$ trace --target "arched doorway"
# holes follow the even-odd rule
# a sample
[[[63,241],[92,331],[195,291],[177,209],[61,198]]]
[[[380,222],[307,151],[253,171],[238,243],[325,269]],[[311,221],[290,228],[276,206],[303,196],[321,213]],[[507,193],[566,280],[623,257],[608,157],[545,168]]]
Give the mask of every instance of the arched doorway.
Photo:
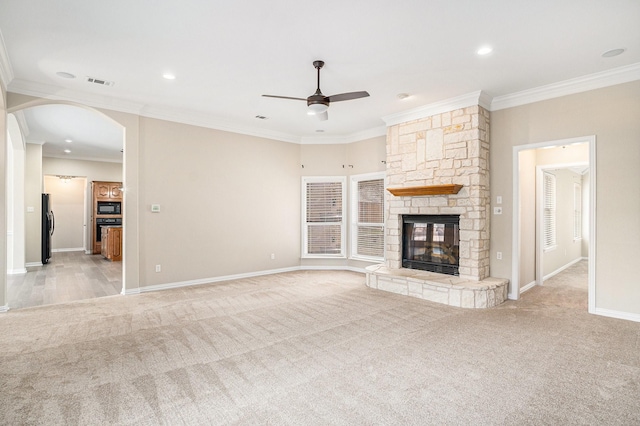
[[[41,194],[47,190],[58,186],[49,184],[49,189],[44,186],[45,176],[68,180],[73,179],[86,182],[83,200],[84,219],[73,226],[80,226],[81,240],[89,241],[94,231],[91,226],[91,212],[85,200],[91,200],[89,193],[92,180],[104,180],[125,181],[123,154],[125,139],[125,126],[102,112],[85,106],[68,103],[60,103],[44,100],[31,100],[10,110],[18,119],[27,147],[24,160],[25,179],[22,211],[26,211],[24,233],[13,233],[14,241],[23,240],[25,249],[25,266],[37,268],[41,263],[39,258],[41,241],[40,218],[41,207],[39,203]],[[109,292],[77,291],[67,295],[57,302],[109,295]],[[67,262],[71,255],[66,252],[78,250],[76,242],[73,248],[65,247],[62,242],[60,247],[54,248],[54,253],[64,253]],[[119,287],[114,294],[125,292],[123,275],[124,259],[119,268]],[[87,244],[83,242],[77,255],[90,256]],[[40,298],[41,304],[57,303],[55,296],[48,299]],[[59,204],[59,209],[63,214],[68,205]],[[7,305],[11,309],[11,294],[8,294]],[[98,284],[94,276],[89,285]],[[39,304],[37,295],[32,303]],[[59,275],[55,280],[65,280]],[[57,217],[59,222],[65,217]],[[87,266],[77,266],[83,270]]]

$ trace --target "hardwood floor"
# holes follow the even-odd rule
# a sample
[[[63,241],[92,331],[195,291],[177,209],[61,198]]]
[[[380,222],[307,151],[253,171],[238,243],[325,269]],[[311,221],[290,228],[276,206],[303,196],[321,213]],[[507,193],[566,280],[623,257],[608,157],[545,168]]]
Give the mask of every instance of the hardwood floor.
[[[112,262],[99,255],[87,255],[82,252],[54,252],[50,261],[47,265],[27,268],[27,274],[10,275],[7,277],[8,289],[8,304],[10,309],[38,306],[115,295],[120,293],[122,286],[122,262]]]

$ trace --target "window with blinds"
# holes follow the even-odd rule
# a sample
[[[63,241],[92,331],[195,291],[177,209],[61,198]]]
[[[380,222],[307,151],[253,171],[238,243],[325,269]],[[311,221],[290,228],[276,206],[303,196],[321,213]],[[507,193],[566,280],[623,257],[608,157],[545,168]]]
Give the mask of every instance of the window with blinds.
[[[543,247],[546,250],[554,249],[557,243],[556,238],[556,177],[552,174],[544,171],[543,176]]]
[[[310,257],[337,256],[344,256],[345,250],[345,228],[344,209],[345,201],[345,177],[339,177],[329,178],[325,177],[303,177],[303,221],[304,225],[303,234],[303,256]]]
[[[351,203],[352,209],[351,216],[352,220],[351,233],[351,257],[379,261],[384,260],[384,173],[351,176]]]
[[[582,189],[580,183],[574,183],[573,190],[573,237],[574,241],[582,239]]]

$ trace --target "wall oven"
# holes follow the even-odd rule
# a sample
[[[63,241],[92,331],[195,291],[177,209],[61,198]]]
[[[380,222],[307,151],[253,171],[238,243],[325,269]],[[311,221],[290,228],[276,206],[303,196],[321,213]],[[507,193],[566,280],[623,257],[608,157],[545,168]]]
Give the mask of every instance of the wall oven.
[[[121,202],[116,202],[108,201],[110,202],[102,201],[97,201],[97,215],[121,215]]]

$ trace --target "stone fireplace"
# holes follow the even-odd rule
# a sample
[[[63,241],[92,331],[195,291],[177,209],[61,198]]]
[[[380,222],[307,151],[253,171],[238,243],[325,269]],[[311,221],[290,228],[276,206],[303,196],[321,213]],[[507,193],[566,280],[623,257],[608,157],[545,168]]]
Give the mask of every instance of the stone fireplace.
[[[386,222],[386,264],[367,268],[367,284],[376,288],[414,296],[462,307],[482,307],[495,306],[506,299],[508,281],[489,277],[490,206],[489,167],[490,116],[488,111],[479,105],[472,105],[389,126],[387,131]],[[414,215],[454,216],[459,217],[457,254],[458,258],[457,276],[416,270],[403,267],[403,219]],[[444,250],[444,246],[436,246],[438,250]]]

